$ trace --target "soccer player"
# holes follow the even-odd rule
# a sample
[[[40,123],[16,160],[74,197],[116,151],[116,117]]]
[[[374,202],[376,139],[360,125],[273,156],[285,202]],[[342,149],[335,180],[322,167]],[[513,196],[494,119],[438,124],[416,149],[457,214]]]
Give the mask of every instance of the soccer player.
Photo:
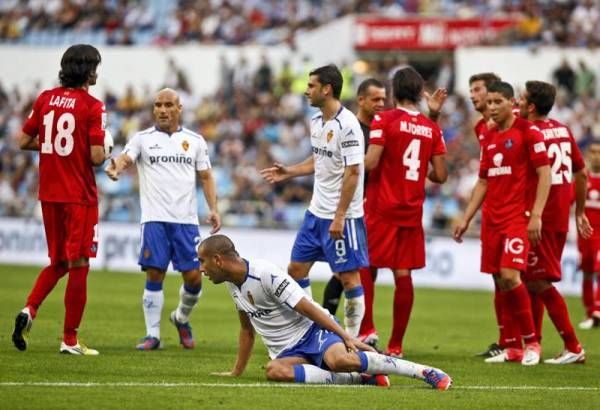
[[[494,126],[487,104],[487,89],[491,83],[502,80],[495,73],[487,72],[471,75],[469,80],[470,90],[470,98],[475,110],[482,115],[481,119],[477,122],[474,128],[475,135],[481,148],[485,145],[485,136],[489,129]],[[510,319],[510,315],[503,311],[503,302],[502,293],[498,284],[496,275],[493,275],[495,292],[494,293],[494,306],[499,333],[499,337],[498,342],[491,343],[486,350],[477,355],[484,357],[492,357],[501,354],[506,347],[518,337],[518,331]],[[487,207],[484,201],[482,209],[482,224],[488,219],[484,216],[487,212]]]
[[[231,240],[223,235],[215,235],[206,239],[200,244],[198,252],[203,272],[216,284],[225,282],[237,308],[241,326],[237,359],[231,372],[215,373],[222,376],[239,376],[244,372],[253,348],[255,331],[261,336],[271,360],[266,367],[266,375],[269,380],[316,384],[372,384],[385,387],[389,386],[388,373],[421,379],[437,390],[447,390],[452,384],[451,378],[440,369],[378,354],[370,347],[353,338],[350,334],[342,329],[328,312],[309,298],[298,284],[280,268],[266,260],[249,261],[240,257]]]
[[[422,224],[422,216],[426,177],[436,183],[443,183],[447,178],[445,158],[446,150],[441,130],[436,123],[419,112],[417,107],[423,92],[424,80],[413,67],[406,67],[396,71],[392,80],[392,89],[396,108],[376,115],[371,125],[369,146],[365,160],[365,165],[371,179],[368,183],[365,203],[367,232],[371,265],[378,268],[389,268],[393,271],[395,284],[392,333],[387,346],[387,354],[402,358],[403,339],[409,320],[414,298],[411,271],[425,266],[425,242]],[[432,169],[428,174],[428,166],[431,162]]]
[[[363,81],[359,86],[357,92],[357,98],[358,110],[356,116],[359,122],[364,138],[364,152],[366,153],[370,128],[374,115],[384,109],[386,97],[385,87],[381,82],[374,78],[370,78]],[[377,268],[360,268],[361,283],[364,289],[365,307],[365,313],[361,323],[361,329],[360,334],[363,335],[362,329],[365,325],[368,329],[374,328],[372,316],[372,311],[374,292],[374,283],[377,273]],[[332,275],[325,288],[323,305],[332,315],[336,314],[343,288],[341,281],[336,275]],[[364,336],[364,342],[371,345],[375,345],[378,339],[376,332]],[[365,188],[368,175],[365,173],[363,192]]]
[[[345,313],[344,322],[346,329],[353,337],[357,337],[364,312],[364,293],[358,269],[369,265],[363,216],[364,141],[360,125],[354,114],[340,104],[339,100],[342,87],[342,76],[335,64],[314,69],[310,74],[305,94],[311,105],[321,110],[311,118],[310,126],[312,155],[301,163],[289,166],[277,163],[272,167],[261,170],[261,175],[272,184],[297,176],[314,174],[313,196],[293,246],[288,272],[312,298],[308,273],[315,261],[327,261],[334,274],[339,275],[344,289],[345,301]]]
[[[180,299],[178,306],[170,315],[170,320],[177,328],[181,345],[188,350],[196,347],[189,321],[191,312],[201,296],[202,284],[196,248],[200,241],[197,210],[196,183],[198,177],[210,212],[206,221],[212,225],[211,234],[217,232],[221,225],[217,207],[216,189],[206,143],[203,137],[180,125],[182,109],[178,94],[174,90],[166,88],[158,92],[154,102],[153,112],[156,123],[154,127],[136,133],[127,144],[122,154],[106,168],[106,174],[115,181],[121,172],[136,163],[140,180],[142,243],[138,262],[146,274],[146,282],[143,294],[143,309],[146,327],[146,337],[136,348],[143,351],[160,349],[160,320],[164,302],[163,283],[168,266],[171,261],[174,269],[181,272],[183,283],[179,291]]]
[[[585,172],[585,163],[577,145],[569,129],[564,125],[547,117],[554,103],[556,91],[553,85],[540,81],[528,81],[518,101],[521,117],[527,119],[539,128],[544,137],[547,153],[552,164],[551,171],[551,189],[542,216],[542,239],[537,245],[530,248],[527,268],[522,277],[530,293],[533,317],[538,337],[541,341],[542,321],[545,306],[551,319],[564,342],[565,348],[557,357],[544,361],[550,364],[584,363],[585,353],[575,334],[564,299],[552,283],[561,280],[561,258],[568,232],[572,185],[574,180],[576,195],[576,219],[578,232],[584,237],[590,237],[591,228],[584,212],[587,179]]]
[[[96,70],[101,61],[101,57],[97,49],[90,45],[80,44],[69,47],[63,55],[59,75],[60,87],[43,91],[34,103],[32,111],[24,125],[19,142],[21,149],[39,151],[39,193],[50,262],[40,273],[28,297],[25,308],[17,315],[12,340],[17,349],[26,351],[27,345],[26,337],[42,303],[55,286],[59,279],[68,273],[68,280],[64,298],[65,310],[63,336],[59,352],[76,355],[98,355],[98,351],[87,347],[78,341],[77,332],[81,322],[87,298],[87,277],[89,270],[89,257],[95,257],[97,250],[98,198],[93,166],[100,166],[105,160],[104,144],[106,117],[104,104],[88,93],[89,87],[96,84],[97,76]]]
[[[520,361],[522,365],[535,365],[539,363],[541,350],[534,325],[529,296],[525,285],[521,282],[520,273],[526,270],[529,245],[536,246],[541,239],[542,213],[550,188],[550,167],[543,136],[537,127],[528,121],[517,117],[513,114],[514,92],[510,84],[499,81],[488,85],[487,102],[491,117],[496,125],[485,134],[486,143],[482,150],[479,177],[461,223],[455,227],[454,238],[459,244],[473,217],[483,202],[487,206],[482,225],[481,239],[482,243],[481,271],[498,276],[497,281],[505,301],[504,308],[518,325],[521,337],[499,355],[487,358],[486,362],[495,363],[509,361]],[[526,344],[523,352],[522,340]]]
[[[593,141],[589,146],[587,150],[587,156],[589,161],[590,169],[587,175],[587,197],[585,203],[585,213],[593,229],[591,237],[585,238],[580,233],[578,236],[578,246],[581,262],[580,267],[583,272],[582,293],[583,303],[586,310],[586,319],[579,324],[579,328],[585,330],[600,327],[600,286],[597,287],[594,293],[594,279],[598,280],[598,272],[600,272],[600,141]]]

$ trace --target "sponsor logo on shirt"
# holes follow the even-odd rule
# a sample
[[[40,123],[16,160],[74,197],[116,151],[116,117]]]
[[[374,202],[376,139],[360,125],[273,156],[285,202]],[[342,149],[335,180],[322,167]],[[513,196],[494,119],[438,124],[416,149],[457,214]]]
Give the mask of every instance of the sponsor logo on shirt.
[[[326,157],[332,158],[333,154],[333,152],[326,149],[327,148],[322,148],[314,147],[313,145],[312,149],[313,153],[317,155],[324,156],[328,156]]]
[[[503,153],[498,153],[494,155],[493,160],[495,167],[488,169],[488,177],[491,177],[503,175],[508,175],[512,174],[512,170],[511,166],[502,166],[503,157]]]
[[[162,147],[157,144],[153,144],[155,145],[149,147],[150,150],[157,149],[161,149]]]
[[[348,141],[345,141],[341,143],[342,148],[357,147],[359,146],[359,142],[356,140],[352,140]]]
[[[286,279],[284,279],[278,287],[274,293],[276,297],[280,297],[283,292],[287,287],[289,285],[289,281]]]
[[[160,162],[165,163],[179,163],[183,164],[192,165],[193,163],[193,159],[182,154],[177,155],[171,155],[169,156],[165,155],[161,156],[157,155],[148,157],[151,165],[153,165]]]
[[[378,130],[371,130],[369,134],[370,139],[381,138],[382,136],[382,130],[380,129],[376,129]]]
[[[511,253],[517,255],[521,254],[523,252],[524,248],[524,243],[522,239],[520,238],[507,238],[505,241],[505,253]],[[522,259],[521,258],[519,263],[523,263]],[[512,260],[515,261],[515,259]]]
[[[534,145],[534,152],[537,153],[545,152],[546,150],[545,144],[543,142],[539,142],[535,144]]]
[[[272,312],[272,310],[270,309],[257,309],[259,310],[251,311],[245,311],[250,317],[255,318],[259,318],[270,315]]]

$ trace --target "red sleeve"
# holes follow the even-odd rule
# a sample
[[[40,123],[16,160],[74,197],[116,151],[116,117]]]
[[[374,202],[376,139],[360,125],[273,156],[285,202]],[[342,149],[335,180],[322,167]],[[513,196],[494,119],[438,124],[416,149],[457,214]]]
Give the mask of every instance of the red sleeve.
[[[30,114],[23,126],[22,131],[31,137],[34,137],[38,135],[39,125],[40,124],[39,117],[39,113],[43,103],[45,97],[45,93],[41,93],[38,97],[34,103]]]
[[[98,145],[103,146],[104,144],[105,129],[106,123],[106,114],[104,105],[100,101],[96,101],[91,107],[88,122],[88,131],[90,146],[94,145]]]
[[[433,148],[432,155],[442,155],[447,152],[442,130],[436,123],[432,130],[434,130],[433,135]]]
[[[585,168],[585,162],[582,154],[572,135],[570,135],[570,140],[572,151],[572,158],[573,172],[577,172],[580,171]]]
[[[385,133],[386,119],[380,114],[376,114],[372,122],[370,127],[369,140],[369,144],[372,144],[384,146],[385,144]]]
[[[486,147],[482,147],[480,151],[480,161],[479,178],[486,179],[487,179],[488,172],[489,168],[489,160]]]
[[[533,164],[535,168],[550,164],[543,136],[538,127],[530,123],[524,130],[525,136],[525,141],[528,151],[529,158]]]

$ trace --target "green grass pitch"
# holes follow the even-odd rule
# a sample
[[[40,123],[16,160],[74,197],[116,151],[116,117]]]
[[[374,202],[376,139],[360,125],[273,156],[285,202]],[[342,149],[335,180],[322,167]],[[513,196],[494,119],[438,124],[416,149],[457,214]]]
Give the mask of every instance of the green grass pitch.
[[[102,354],[97,357],[79,357],[60,355],[58,351],[62,331],[64,280],[60,282],[41,308],[33,326],[27,352],[19,352],[13,346],[10,338],[16,314],[21,308],[38,272],[38,268],[0,266],[0,409],[49,409],[80,408],[84,409],[171,408],[262,408],[266,409],[321,408],[383,409],[390,408],[565,408],[598,408],[600,400],[600,330],[577,332],[587,352],[587,363],[583,365],[523,367],[517,364],[490,365],[473,356],[496,338],[496,331],[492,308],[492,295],[486,292],[416,289],[414,309],[405,341],[405,352],[407,359],[440,367],[452,375],[455,386],[448,392],[436,392],[420,381],[391,376],[392,388],[282,385],[265,381],[263,365],[269,360],[258,337],[252,359],[244,375],[238,378],[223,378],[209,375],[213,372],[230,370],[235,359],[239,326],[233,304],[224,286],[215,286],[205,279],[203,296],[191,319],[197,343],[196,350],[185,351],[179,346],[176,331],[168,320],[169,313],[176,306],[181,279],[176,276],[168,276],[165,285],[165,304],[161,329],[164,349],[153,352],[139,352],[133,347],[145,333],[140,299],[145,278],[141,275],[98,271],[91,271],[88,282],[88,302],[80,334],[83,340]],[[383,342],[389,337],[393,288],[379,285],[376,289],[376,320]],[[546,316],[543,345],[543,358],[551,357],[561,350],[562,344],[551,323]],[[579,298],[568,298],[572,321],[576,323],[584,316]],[[321,299],[323,284],[317,283],[312,286],[317,300]]]

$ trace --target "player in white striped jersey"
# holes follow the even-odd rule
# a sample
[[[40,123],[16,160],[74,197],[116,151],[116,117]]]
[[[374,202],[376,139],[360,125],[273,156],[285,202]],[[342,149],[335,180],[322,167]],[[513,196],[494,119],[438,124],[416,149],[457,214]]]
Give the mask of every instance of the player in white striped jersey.
[[[271,360],[265,369],[269,380],[317,384],[372,384],[386,387],[390,385],[386,374],[395,374],[423,380],[439,391],[448,389],[452,382],[451,378],[441,370],[377,353],[370,347],[354,338],[341,328],[329,313],[310,299],[295,281],[280,268],[266,260],[249,261],[240,257],[232,241],[224,235],[212,235],[200,244],[198,254],[203,271],[215,285],[225,282],[236,305],[241,326],[237,359],[231,371],[215,374],[222,376],[240,376],[244,371],[251,355],[254,343],[254,330],[260,335],[268,349]]]
[[[184,282],[180,289],[180,303],[170,316],[171,321],[177,328],[182,346],[186,348],[193,348],[195,344],[189,323],[189,317],[201,294],[201,277],[196,251],[200,238],[198,223],[196,192],[196,178],[199,178],[210,212],[207,220],[212,226],[212,234],[220,229],[220,220],[217,210],[216,190],[206,143],[200,135],[180,126],[181,106],[177,93],[170,89],[163,89],[158,94],[154,103],[156,126],[135,134],[127,144],[122,154],[106,168],[106,174],[115,181],[121,172],[137,162],[140,185],[142,237],[142,244],[138,263],[146,273],[146,284],[143,296],[143,307],[147,333],[142,343],[136,347],[140,350],[154,350],[160,348],[160,320],[164,299],[162,287],[168,265],[172,261],[174,269],[180,271]]]
[[[364,292],[360,281],[359,268],[369,266],[363,216],[364,138],[359,122],[353,113],[342,106],[339,100],[343,81],[337,66],[331,65],[315,69],[309,74],[306,95],[311,105],[320,109],[319,113],[312,117],[310,124],[312,155],[300,164],[287,166],[277,163],[272,167],[260,171],[263,177],[273,184],[297,176],[314,174],[314,188],[311,202],[293,246],[288,272],[305,290],[308,295],[312,296],[308,274],[315,261],[327,261],[334,274],[339,274],[345,293],[345,329],[352,335],[357,337],[364,312]]]

